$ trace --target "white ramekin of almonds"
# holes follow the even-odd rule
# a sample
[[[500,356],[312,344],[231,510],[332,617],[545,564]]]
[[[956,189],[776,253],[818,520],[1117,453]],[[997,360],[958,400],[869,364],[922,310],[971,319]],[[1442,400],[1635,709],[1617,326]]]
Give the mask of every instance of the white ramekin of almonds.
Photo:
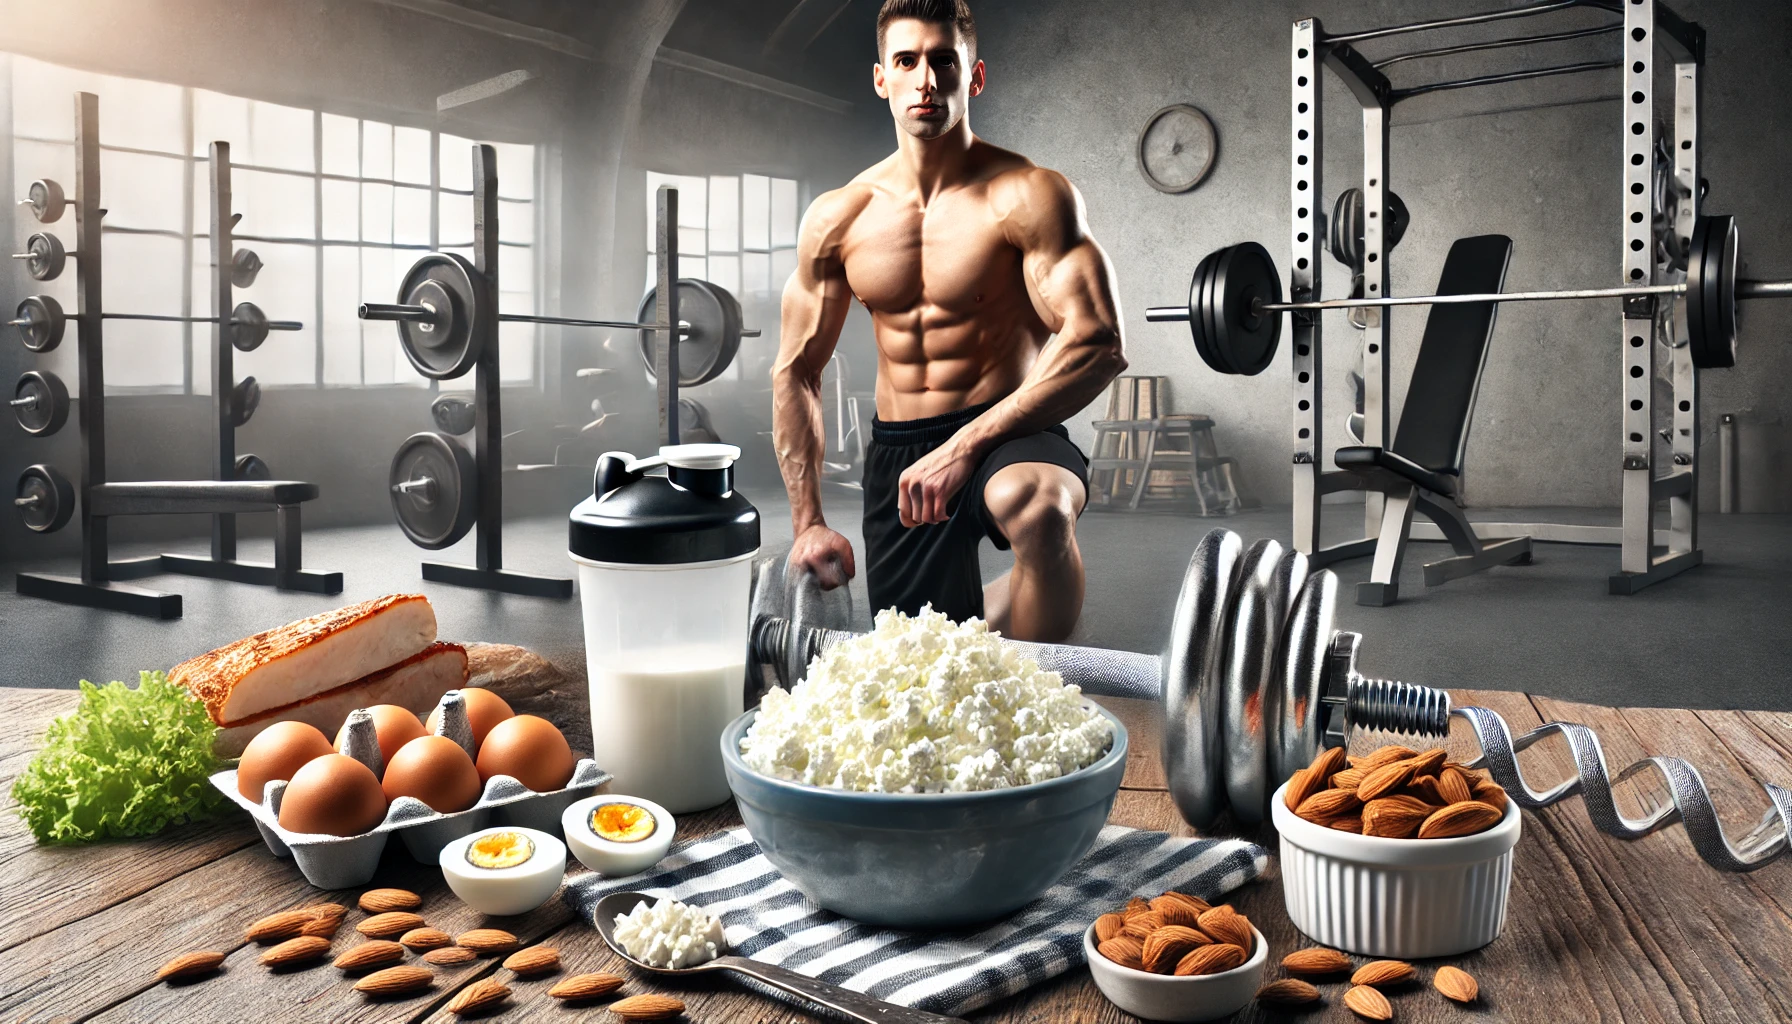
[[[1167,892],[1150,900],[1135,896],[1127,905],[1097,918],[1084,933],[1084,951],[1098,989],[1120,1009],[1151,1021],[1194,1022],[1226,1018],[1250,1002],[1259,988],[1268,955],[1267,943],[1247,918],[1228,905],[1214,907],[1199,898],[1176,892]]]
[[[1505,921],[1514,850],[1520,835],[1521,813],[1501,788],[1481,773],[1449,760],[1442,749],[1419,751],[1389,745],[1365,756],[1349,757],[1343,748],[1329,748],[1277,790],[1271,801],[1272,819],[1280,835],[1280,857],[1287,911],[1297,929],[1321,944],[1368,956],[1414,958],[1451,956],[1485,946],[1498,936]]]

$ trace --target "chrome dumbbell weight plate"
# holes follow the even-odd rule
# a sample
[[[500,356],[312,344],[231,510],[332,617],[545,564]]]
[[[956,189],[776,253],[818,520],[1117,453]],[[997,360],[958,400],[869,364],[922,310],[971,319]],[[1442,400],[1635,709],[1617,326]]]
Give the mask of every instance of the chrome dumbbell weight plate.
[[[1222,677],[1224,772],[1227,801],[1241,821],[1258,821],[1267,813],[1275,751],[1280,748],[1280,725],[1271,714],[1280,690],[1276,659],[1289,610],[1307,579],[1308,569],[1305,554],[1285,549],[1275,540],[1258,540],[1247,550],[1238,573],[1237,593],[1226,625],[1225,662]]]
[[[68,524],[75,510],[75,492],[67,478],[50,466],[39,464],[27,467],[21,474],[16,484],[14,506],[26,528],[39,533],[55,532]]]
[[[694,387],[714,379],[727,369],[737,354],[743,330],[741,309],[737,300],[727,290],[706,281],[684,278],[677,283],[679,331],[678,360],[679,387]],[[649,378],[656,379],[656,330],[641,330],[639,334],[640,350]],[[654,323],[657,310],[657,289],[650,289],[641,302],[636,319],[643,323]]]
[[[439,429],[451,435],[462,435],[472,430],[476,423],[476,410],[472,398],[464,394],[441,394],[432,401],[430,409],[432,419]]]
[[[472,454],[452,437],[436,432],[420,432],[406,439],[397,450],[389,471],[390,499],[399,527],[414,544],[431,550],[447,547],[464,537],[476,520],[477,470]]]
[[[34,352],[48,352],[54,350],[62,339],[66,323],[66,317],[59,303],[49,295],[33,295],[22,300],[16,308],[15,318],[10,324],[16,328],[25,347]]]
[[[245,481],[264,481],[272,479],[271,469],[261,457],[253,454],[244,454],[236,457],[234,464],[235,479]]]
[[[28,371],[19,377],[10,404],[19,425],[26,433],[36,436],[53,435],[65,425],[70,407],[70,394],[58,376],[47,371]]]
[[[250,420],[257,409],[262,395],[262,389],[255,377],[247,376],[233,387],[229,405],[232,425],[242,427]]]
[[[24,260],[28,275],[39,281],[52,280],[60,276],[65,267],[68,254],[60,240],[54,235],[47,232],[39,232],[28,236],[26,252],[15,254],[14,258]]]
[[[484,339],[477,322],[484,307],[483,281],[471,262],[456,254],[435,252],[425,255],[414,264],[401,283],[398,300],[399,304],[428,307],[432,316],[423,320],[399,320],[398,327],[403,352],[418,372],[432,379],[452,379],[466,374],[478,360]]]
[[[20,205],[29,207],[35,219],[42,223],[52,223],[60,219],[68,203],[63,189],[56,181],[48,179],[40,179],[32,182],[28,189],[27,198],[20,201]]]

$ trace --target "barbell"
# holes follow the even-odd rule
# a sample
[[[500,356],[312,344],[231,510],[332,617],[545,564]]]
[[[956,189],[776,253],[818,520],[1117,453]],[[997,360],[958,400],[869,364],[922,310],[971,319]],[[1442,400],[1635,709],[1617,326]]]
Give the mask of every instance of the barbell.
[[[401,282],[397,303],[363,303],[358,310],[360,319],[397,322],[402,350],[418,372],[433,379],[451,379],[465,374],[477,361],[484,338],[494,333],[489,327],[496,322],[518,322],[565,326],[665,331],[666,325],[645,320],[656,300],[652,291],[643,301],[641,319],[628,321],[501,313],[488,297],[489,291],[473,263],[456,253],[428,253],[416,262]],[[707,282],[682,278],[677,285],[681,316],[679,326],[680,386],[692,386],[708,381],[726,368],[742,337],[759,337],[759,331],[742,329],[739,303],[726,290]],[[645,340],[644,348],[651,357],[652,340]]]
[[[1772,806],[1738,845],[1727,838],[1696,768],[1678,757],[1656,756],[1610,772],[1595,734],[1584,725],[1550,722],[1514,740],[1504,719],[1488,708],[1454,707],[1446,690],[1364,676],[1357,667],[1362,635],[1333,629],[1338,581],[1328,569],[1309,573],[1306,556],[1265,539],[1248,547],[1232,532],[1216,528],[1198,542],[1185,572],[1164,651],[1158,655],[1002,639],[1001,643],[1091,694],[1159,699],[1164,707],[1163,756],[1170,792],[1185,820],[1204,829],[1228,806],[1242,822],[1262,821],[1274,789],[1326,747],[1345,746],[1361,732],[1391,733],[1441,743],[1454,716],[1467,720],[1482,750],[1469,766],[1485,768],[1521,808],[1538,809],[1580,792],[1596,827],[1620,839],[1635,839],[1681,820],[1695,849],[1711,866],[1730,871],[1754,870],[1786,852],[1792,831],[1792,789],[1763,784]],[[847,621],[810,576],[779,587],[775,562],[761,564],[755,576],[749,658],[774,670],[783,686],[793,684],[819,655],[863,635],[821,624]],[[1568,740],[1578,776],[1540,791],[1528,784],[1517,764],[1516,753],[1556,733]],[[1652,767],[1661,774],[1672,797],[1636,819],[1620,814],[1613,803],[1611,785]],[[788,615],[771,613],[782,592]]]
[[[21,301],[9,325],[17,328],[24,346],[35,352],[47,352],[56,348],[62,339],[67,319],[79,319],[80,314],[67,314],[53,297],[46,295],[32,295]],[[304,327],[300,321],[270,321],[254,302],[243,302],[235,306],[229,319],[231,344],[240,351],[253,351],[261,345],[270,331],[298,331]],[[100,315],[102,320],[116,320],[194,323],[215,323],[219,318],[170,315],[104,312]]]
[[[1419,305],[1679,296],[1686,304],[1690,355],[1695,366],[1706,369],[1734,366],[1738,300],[1792,297],[1792,281],[1759,281],[1738,279],[1738,235],[1732,216],[1700,216],[1688,247],[1685,283],[1495,293],[1371,297],[1283,302],[1280,277],[1268,252],[1259,243],[1247,242],[1217,250],[1201,260],[1194,274],[1186,307],[1153,307],[1146,310],[1147,322],[1188,322],[1197,351],[1210,367],[1221,373],[1255,375],[1273,360],[1281,334],[1281,313]]]

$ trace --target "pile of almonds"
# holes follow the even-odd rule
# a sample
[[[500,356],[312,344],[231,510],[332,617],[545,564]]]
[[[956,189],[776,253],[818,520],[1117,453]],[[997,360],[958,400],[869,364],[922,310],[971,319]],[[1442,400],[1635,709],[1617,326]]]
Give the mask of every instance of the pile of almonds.
[[[346,975],[360,975],[352,987],[371,998],[391,998],[419,993],[433,986],[436,974],[428,967],[463,965],[486,956],[506,956],[501,965],[519,979],[534,979],[561,970],[559,950],[546,946],[523,947],[517,936],[499,929],[477,928],[453,936],[429,926],[418,912],[423,900],[408,890],[385,888],[363,892],[357,904],[367,914],[354,928],[366,940],[351,946],[331,962]],[[332,952],[333,939],[349,911],[339,903],[319,903],[268,915],[252,923],[245,931],[245,941],[268,946],[259,956],[259,963],[275,971],[316,963]],[[609,996],[624,984],[622,977],[607,973],[586,973],[563,978],[548,990],[547,995],[570,1005]],[[641,993],[611,1002],[606,1009],[626,1022],[670,1019],[684,1012],[684,1004],[674,997]],[[494,978],[480,978],[460,990],[446,1005],[448,1011],[462,1016],[490,1011],[510,996],[512,989]],[[186,982],[219,972],[228,954],[215,951],[193,951],[173,958],[156,973],[159,981]],[[404,963],[408,953],[417,954],[420,962]]]
[[[1251,956],[1255,937],[1249,920],[1228,905],[1212,906],[1200,898],[1177,892],[1167,892],[1149,901],[1137,896],[1119,910],[1101,915],[1094,924],[1098,952],[1117,965],[1151,973],[1184,976],[1215,974],[1242,966]]]
[[[1282,966],[1289,974],[1304,976],[1280,979],[1261,986],[1256,997],[1260,1003],[1282,1007],[1298,1006],[1318,1002],[1320,994],[1316,986],[1305,978],[1325,979],[1350,972],[1350,986],[1342,997],[1343,1004],[1359,1017],[1376,1021],[1393,1020],[1393,1007],[1383,989],[1397,990],[1416,980],[1419,972],[1411,964],[1396,960],[1376,960],[1358,967],[1351,957],[1335,949],[1313,947],[1292,952],[1282,959]],[[1475,978],[1460,969],[1446,965],[1437,968],[1432,980],[1433,987],[1449,1000],[1464,1004],[1474,1003],[1480,995]]]
[[[1364,757],[1348,757],[1343,747],[1325,748],[1308,767],[1296,771],[1286,786],[1286,806],[1301,818],[1323,827],[1375,837],[1435,839],[1472,835],[1492,827],[1504,817],[1508,797],[1502,787],[1479,772],[1447,760],[1442,748],[1416,752],[1402,745],[1385,746]]]

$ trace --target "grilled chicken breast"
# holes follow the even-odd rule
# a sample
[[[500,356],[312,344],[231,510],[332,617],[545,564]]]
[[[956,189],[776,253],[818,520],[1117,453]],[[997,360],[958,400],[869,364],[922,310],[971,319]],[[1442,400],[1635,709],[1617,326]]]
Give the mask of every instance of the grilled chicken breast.
[[[426,717],[447,691],[467,686],[468,660],[466,649],[457,644],[438,642],[405,661],[338,688],[296,703],[270,710],[221,730],[213,745],[219,757],[236,758],[257,733],[280,721],[301,721],[312,725],[333,739],[351,710],[382,704],[396,704]]]

